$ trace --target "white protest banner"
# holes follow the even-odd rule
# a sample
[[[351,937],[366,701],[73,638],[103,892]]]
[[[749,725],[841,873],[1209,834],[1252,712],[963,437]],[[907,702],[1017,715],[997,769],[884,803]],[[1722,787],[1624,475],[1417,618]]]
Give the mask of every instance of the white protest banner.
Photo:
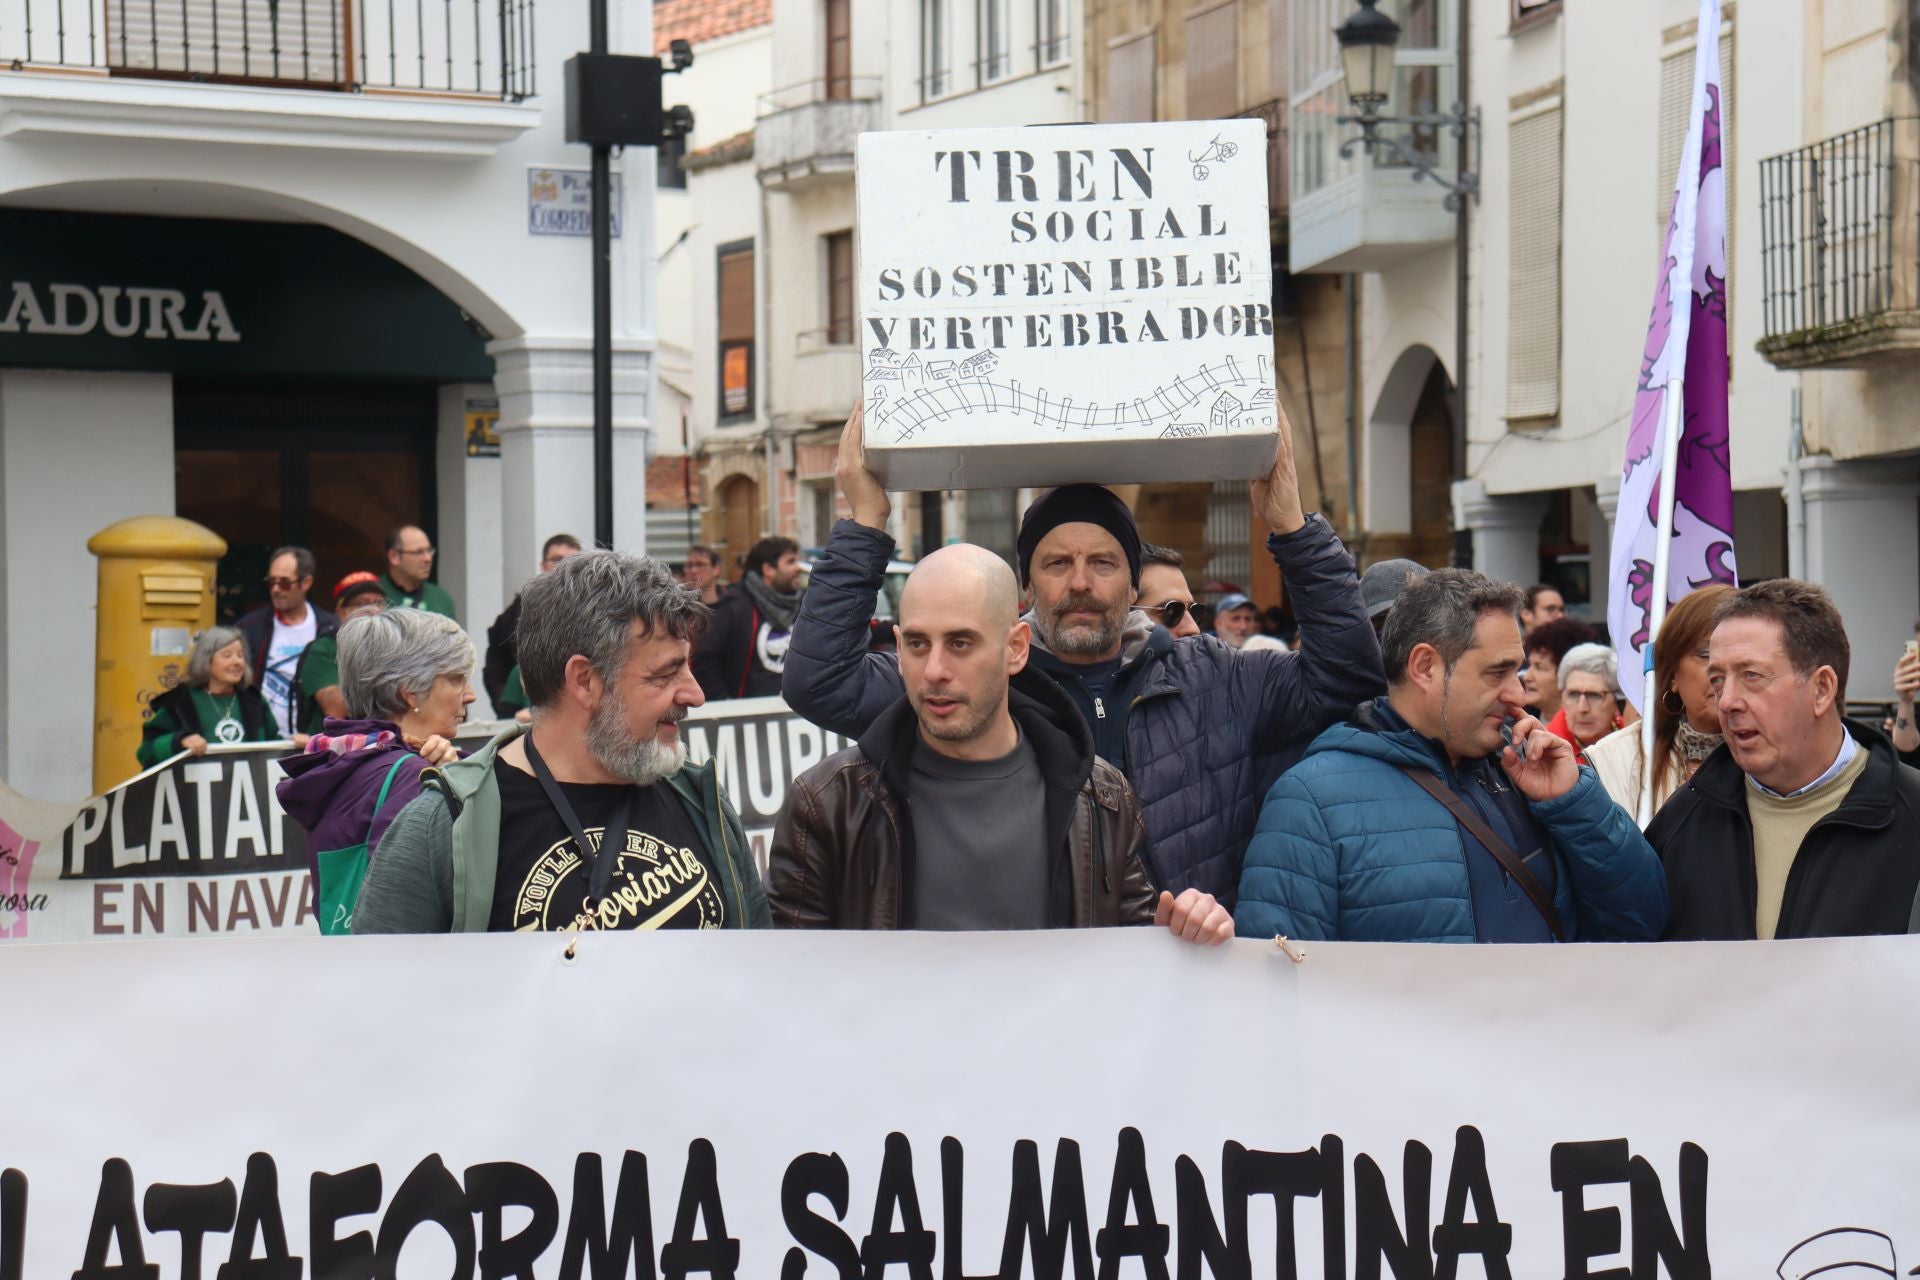
[[[790,710],[780,697],[760,697],[708,703],[690,713],[683,729],[689,760],[696,764],[714,760],[721,789],[737,809],[763,876],[766,872],[772,828],[785,803],[789,783],[809,768],[850,745],[847,739],[819,728]]]
[[[212,747],[204,758],[181,755],[82,805],[46,805],[0,789],[0,941],[62,942],[129,937],[314,932],[305,832],[282,812],[273,788],[283,775],[276,761],[293,749],[289,742]],[[723,790],[735,804],[764,874],[771,833],[792,778],[848,744],[800,718],[776,697],[710,703],[693,711],[685,728],[690,759],[699,764],[713,758]],[[461,728],[460,745],[477,748],[506,725],[477,722]]]
[[[1920,1044],[1920,946],[1905,938],[1766,944],[1492,947],[1313,945],[1299,967],[1253,940],[1205,951],[1141,929],[1006,935],[591,934],[570,963],[554,936],[254,940],[214,949],[159,942],[0,951],[12,1025],[7,1064],[17,1100],[0,1141],[0,1280],[399,1280],[1041,1277],[1616,1280],[1905,1275],[1920,1252],[1920,1148],[1913,1140]]]
[[[0,927],[0,939],[41,942],[151,935],[199,935],[313,930],[304,833],[283,814],[273,790],[282,775],[276,760],[292,749],[290,742],[212,746],[202,758],[183,755],[148,770],[83,805],[59,839],[43,845],[29,863],[30,908],[15,917],[12,934]]]
[[[1065,483],[1247,478],[1271,463],[1277,429],[1264,125],[1255,119],[1189,122],[865,133],[857,141],[859,268],[865,445],[870,466],[894,489],[982,488]]]

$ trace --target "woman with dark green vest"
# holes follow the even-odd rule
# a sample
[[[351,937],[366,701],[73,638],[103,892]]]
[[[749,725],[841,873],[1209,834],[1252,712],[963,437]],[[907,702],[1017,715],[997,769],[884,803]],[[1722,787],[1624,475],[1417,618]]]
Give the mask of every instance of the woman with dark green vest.
[[[277,740],[264,697],[255,685],[242,634],[234,628],[212,627],[201,633],[190,653],[186,681],[152,700],[136,757],[142,769],[150,768],[184,751],[203,756],[210,745]]]

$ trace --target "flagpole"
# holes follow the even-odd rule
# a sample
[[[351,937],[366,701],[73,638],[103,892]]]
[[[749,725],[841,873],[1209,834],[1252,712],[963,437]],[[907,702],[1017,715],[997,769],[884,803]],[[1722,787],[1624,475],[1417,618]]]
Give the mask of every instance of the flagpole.
[[[1641,748],[1642,780],[1637,823],[1644,830],[1652,820],[1655,771],[1657,766],[1653,755],[1655,740],[1655,717],[1663,692],[1652,688],[1657,641],[1668,609],[1670,568],[1679,448],[1684,420],[1684,378],[1675,378],[1668,384],[1663,405],[1664,426],[1663,459],[1659,474],[1660,494],[1645,661],[1643,671]]]

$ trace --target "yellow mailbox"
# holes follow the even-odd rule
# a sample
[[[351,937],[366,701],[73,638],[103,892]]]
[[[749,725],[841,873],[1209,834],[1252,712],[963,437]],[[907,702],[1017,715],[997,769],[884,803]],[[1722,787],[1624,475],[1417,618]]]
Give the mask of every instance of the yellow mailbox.
[[[86,544],[98,562],[93,788],[99,794],[138,772],[136,753],[150,700],[183,681],[194,636],[215,622],[215,567],[228,548],[224,540],[199,524],[175,517],[143,516],[121,521],[95,534]]]

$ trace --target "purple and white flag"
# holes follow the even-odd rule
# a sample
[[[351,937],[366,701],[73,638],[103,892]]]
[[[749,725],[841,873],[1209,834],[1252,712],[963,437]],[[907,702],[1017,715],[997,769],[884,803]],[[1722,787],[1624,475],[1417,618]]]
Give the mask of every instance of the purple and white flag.
[[[1624,467],[1611,557],[1609,624],[1618,656],[1622,689],[1644,714],[1648,704],[1642,678],[1651,628],[1660,503],[1671,395],[1682,394],[1681,433],[1677,456],[1667,598],[1670,605],[1701,585],[1735,582],[1729,440],[1726,217],[1719,68],[1720,0],[1701,0],[1691,116],[1645,343]]]

